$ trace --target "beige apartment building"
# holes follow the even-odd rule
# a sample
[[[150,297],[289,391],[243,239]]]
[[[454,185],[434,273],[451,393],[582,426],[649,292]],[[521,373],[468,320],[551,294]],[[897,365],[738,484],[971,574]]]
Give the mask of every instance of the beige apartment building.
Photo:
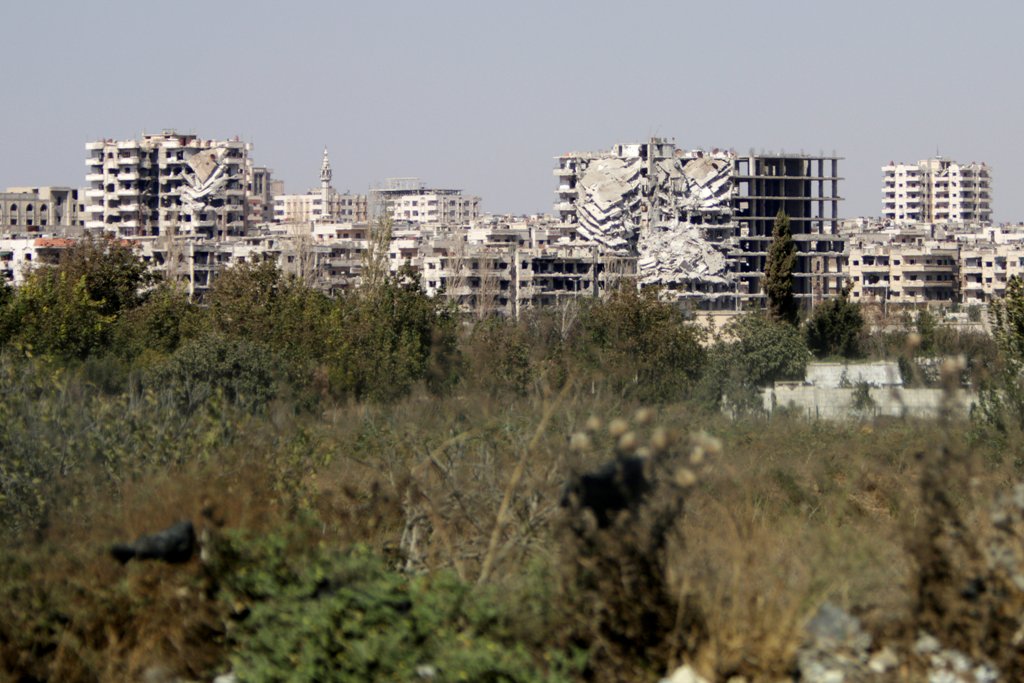
[[[960,253],[960,284],[962,301],[966,304],[981,304],[1005,296],[1007,281],[1013,277],[1024,277],[1024,244],[1014,243],[1012,244],[986,244],[962,245]]]
[[[885,219],[900,223],[989,223],[991,219],[991,172],[985,163],[960,164],[949,159],[936,157],[919,161],[915,164],[891,163],[883,167],[882,214]]]
[[[0,193],[0,234],[44,233],[82,226],[80,192],[77,188],[63,187],[11,187]]]
[[[943,303],[984,304],[1004,296],[1008,281],[1013,277],[1024,277],[1024,241],[997,243],[976,239],[923,241],[908,239],[886,243],[858,243],[851,246],[848,256],[848,271],[853,300],[865,303],[909,304],[913,305]]]
[[[318,190],[302,194],[286,194],[273,196],[273,222],[287,224],[334,222],[342,223],[355,222],[365,222],[367,218],[367,199],[365,195],[339,194],[332,188],[326,202]],[[327,211],[322,210],[326,204]]]
[[[948,304],[959,301],[959,250],[957,245],[921,244],[907,243],[867,244],[851,245],[848,256],[848,272],[853,300],[865,303],[916,304]]]

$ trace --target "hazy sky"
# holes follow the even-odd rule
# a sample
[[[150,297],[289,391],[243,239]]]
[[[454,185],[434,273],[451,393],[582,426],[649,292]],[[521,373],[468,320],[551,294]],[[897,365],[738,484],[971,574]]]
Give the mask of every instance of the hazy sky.
[[[595,150],[656,135],[674,138],[680,146],[840,153],[844,216],[880,214],[880,166],[891,160],[912,161],[939,153],[961,161],[987,161],[993,169],[994,219],[1024,222],[1024,143],[1020,132],[1024,116],[1024,2],[867,1],[541,2],[424,2],[180,1],[172,2],[3,2],[0,11],[3,95],[0,99],[0,185],[84,185],[84,142],[105,137],[124,139],[166,128],[220,138],[237,135],[254,144],[254,163],[268,166],[296,193],[317,184],[323,145],[330,149],[336,189],[361,192],[385,176],[417,176],[434,186],[457,187],[482,196],[485,212],[550,212],[554,196],[553,157],[570,150]]]

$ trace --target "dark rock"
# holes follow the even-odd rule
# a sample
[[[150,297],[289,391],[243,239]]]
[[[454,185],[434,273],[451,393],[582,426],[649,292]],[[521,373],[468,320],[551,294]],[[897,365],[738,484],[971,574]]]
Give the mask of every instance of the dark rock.
[[[181,521],[162,531],[149,535],[140,536],[133,544],[115,544],[110,551],[112,556],[123,564],[134,558],[140,560],[158,559],[170,563],[180,563],[187,562],[191,558],[196,546],[196,537],[192,521]]]

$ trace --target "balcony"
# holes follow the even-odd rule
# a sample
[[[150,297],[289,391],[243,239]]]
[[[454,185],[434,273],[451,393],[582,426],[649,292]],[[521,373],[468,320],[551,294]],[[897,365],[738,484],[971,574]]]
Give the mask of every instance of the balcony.
[[[904,273],[944,273],[953,274],[956,268],[952,265],[918,264],[904,264],[902,269]]]

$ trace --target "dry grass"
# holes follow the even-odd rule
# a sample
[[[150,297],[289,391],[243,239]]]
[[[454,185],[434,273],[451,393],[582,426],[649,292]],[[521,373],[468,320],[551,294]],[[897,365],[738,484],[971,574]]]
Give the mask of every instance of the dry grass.
[[[89,509],[88,516],[53,514],[44,545],[23,547],[15,553],[31,570],[30,584],[44,608],[34,616],[17,605],[0,608],[0,616],[28,629],[17,640],[0,641],[2,669],[53,681],[125,680],[155,665],[198,678],[222,667],[231,608],[210,599],[210,580],[197,561],[182,568],[139,563],[122,568],[105,555],[107,545],[188,518],[216,533],[228,528],[262,531],[301,526],[300,542],[336,546],[364,543],[401,565],[410,559],[402,537],[413,515],[424,519],[416,550],[419,572],[452,568],[463,580],[502,585],[524,600],[561,582],[564,594],[550,593],[544,613],[530,616],[535,640],[581,646],[590,651],[592,680],[650,680],[686,660],[711,677],[745,676],[750,680],[775,680],[790,672],[805,622],[826,598],[857,612],[875,632],[894,632],[915,621],[914,561],[905,539],[933,509],[918,494],[930,461],[921,456],[952,440],[967,452],[960,426],[942,434],[927,423],[893,421],[841,426],[787,420],[731,422],[677,405],[638,415],[637,406],[615,399],[568,393],[542,403],[465,397],[436,401],[417,396],[391,408],[348,406],[313,421],[273,414],[209,459],[128,478],[114,492],[97,490],[71,509]],[[612,456],[624,437],[606,433],[614,418],[625,418],[636,449],[661,450],[662,481],[672,480],[680,464],[695,472],[695,486],[663,485],[640,511],[617,520],[614,529],[574,533],[558,502],[571,473],[589,470]],[[976,465],[971,486],[958,479],[943,482],[953,508],[968,519],[972,510],[1013,478],[1012,464]],[[694,465],[689,459],[702,429],[722,439],[722,450]],[[66,620],[55,642],[31,631],[43,614]],[[602,426],[588,438],[589,449],[569,450],[570,434],[587,431],[591,416]],[[663,436],[672,434],[671,447],[657,446]]]

